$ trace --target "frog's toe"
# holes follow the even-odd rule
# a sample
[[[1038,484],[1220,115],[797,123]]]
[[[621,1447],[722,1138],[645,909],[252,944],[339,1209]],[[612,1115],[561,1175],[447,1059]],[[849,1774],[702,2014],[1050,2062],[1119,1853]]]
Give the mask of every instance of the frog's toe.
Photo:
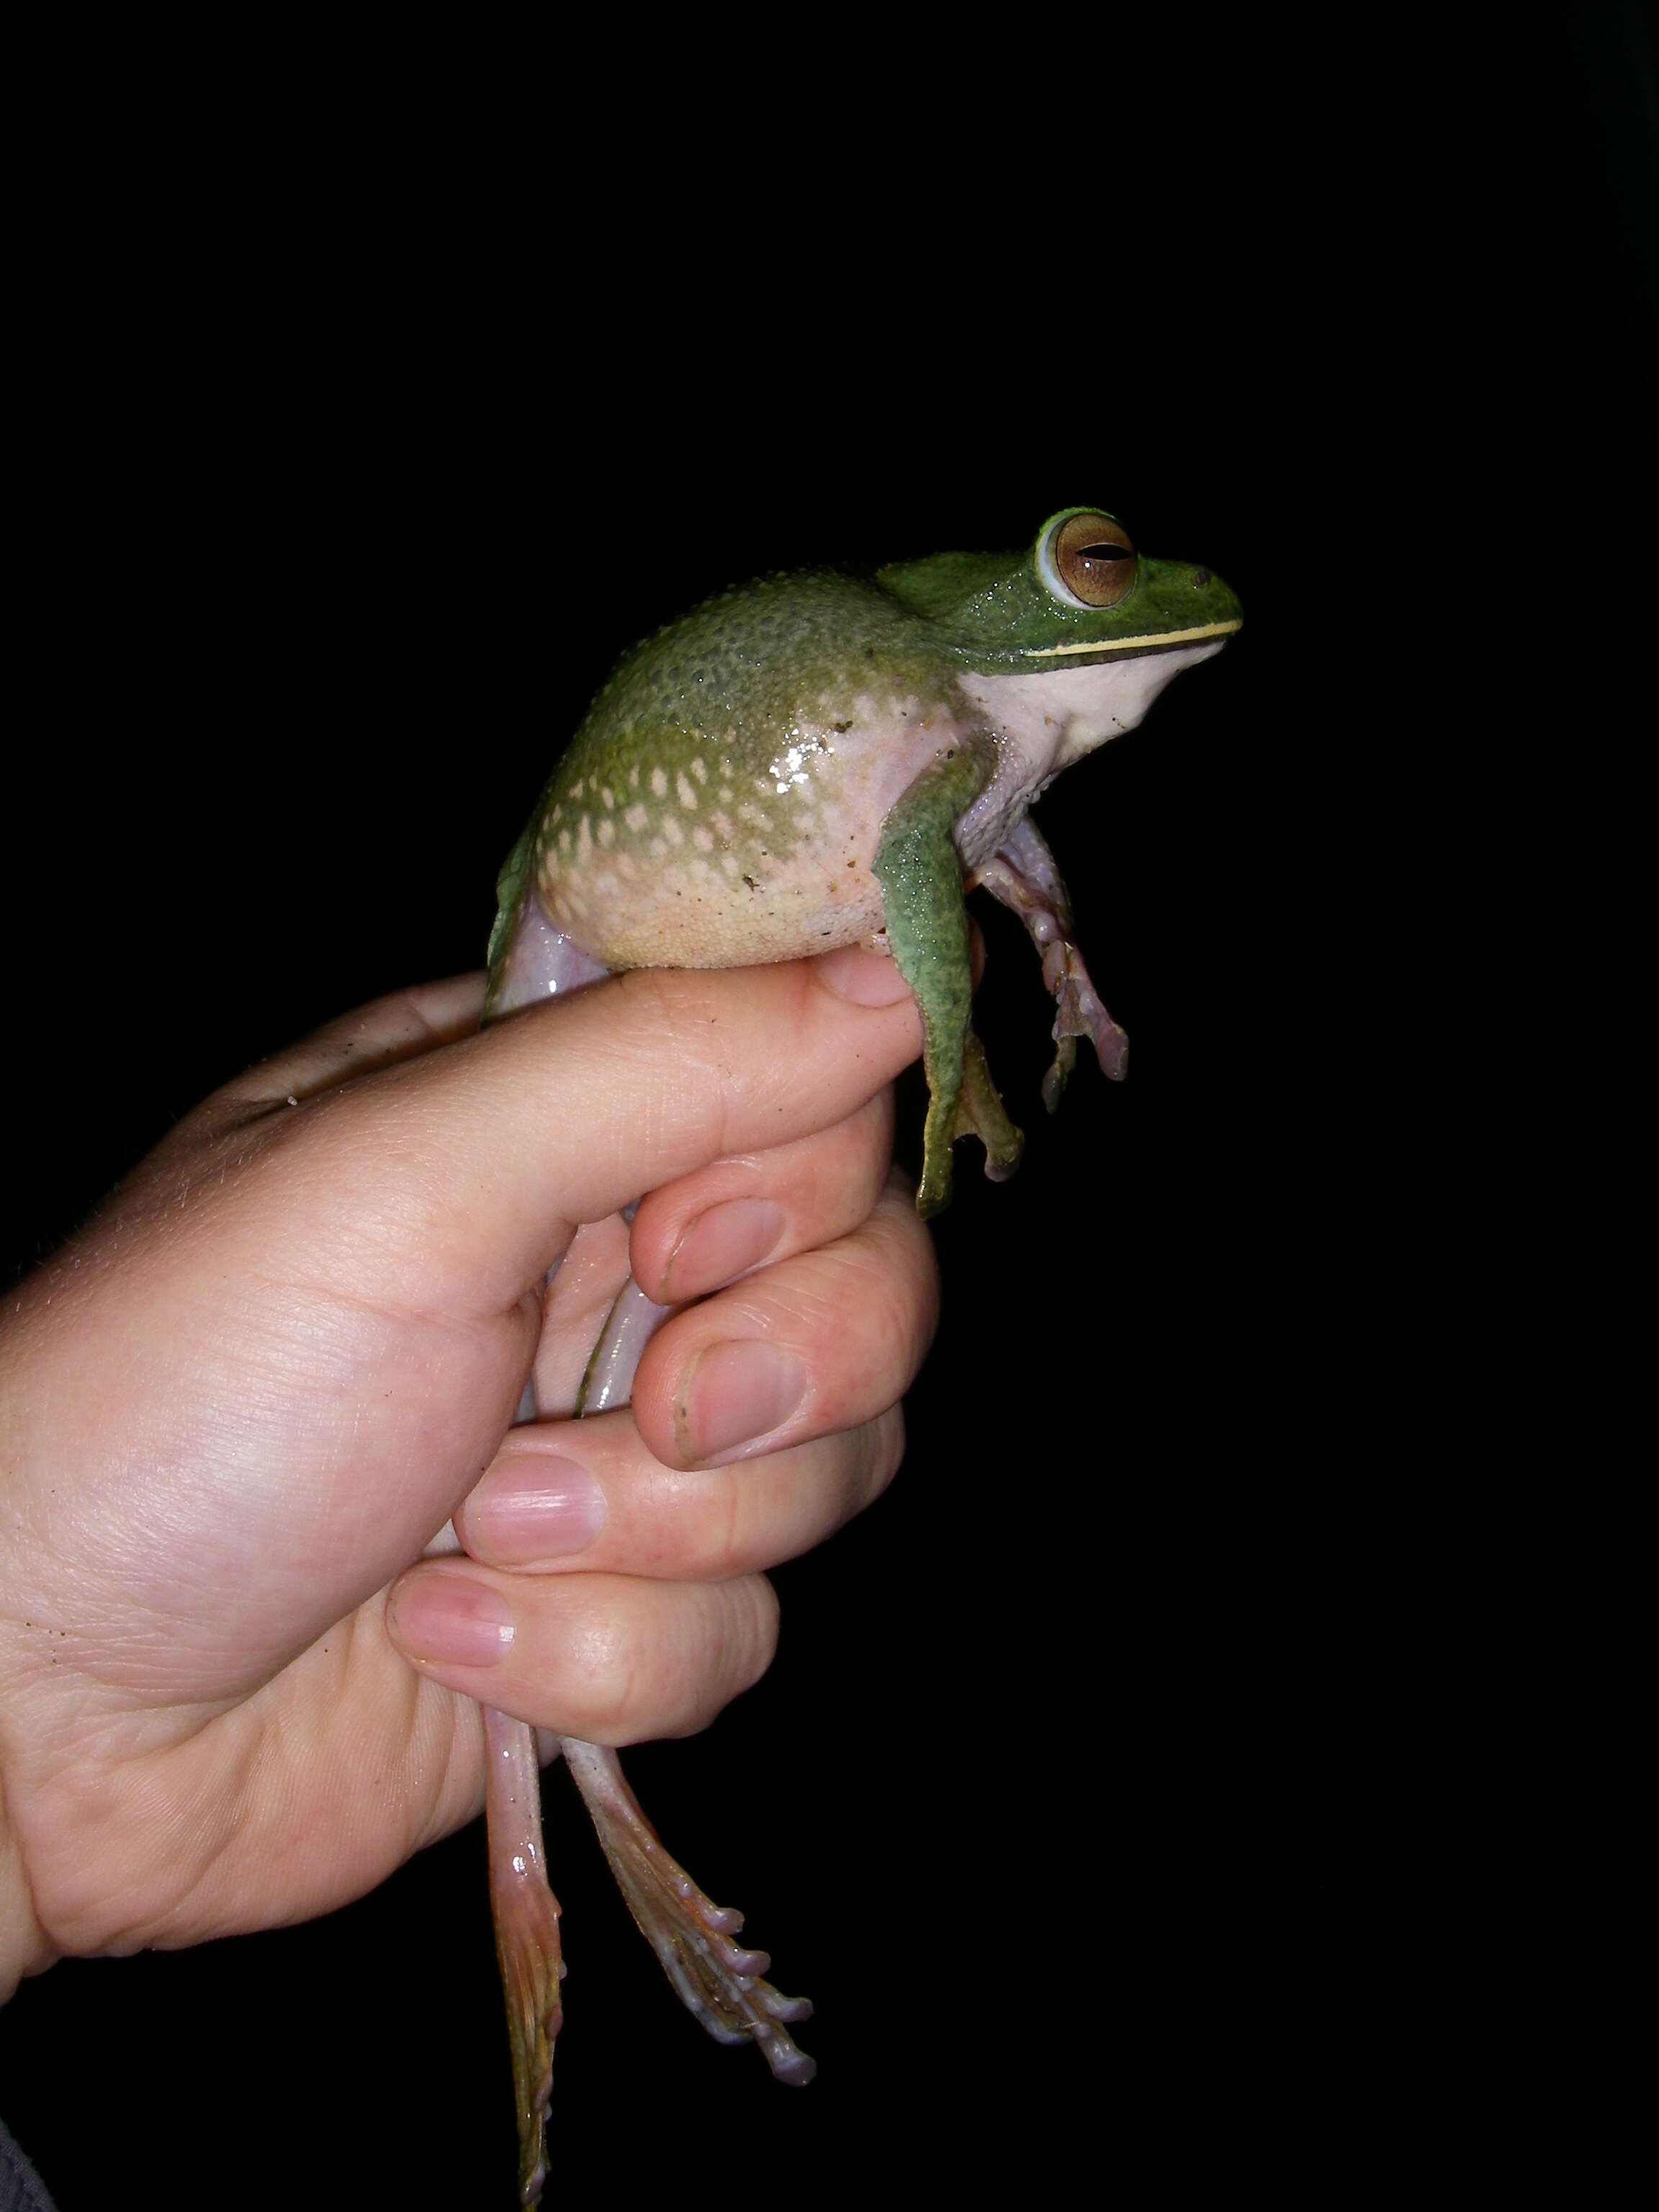
[[[561,1747],[594,1822],[602,1846],[633,1916],[688,2008],[712,2037],[723,2043],[757,2043],[776,2077],[793,2085],[804,2085],[816,2072],[816,2063],[793,2043],[785,2026],[810,2016],[810,2002],[785,1996],[763,1978],[770,1966],[766,1953],[742,1948],[733,1939],[742,1929],[742,1914],[714,1905],[664,1849],[627,1784],[614,1751],[568,1741]]]
[[[931,1131],[924,1141],[924,1164],[915,1200],[917,1212],[923,1220],[934,1217],[949,1206],[952,1188],[952,1173],[949,1139],[945,1137],[934,1143]]]
[[[982,1045],[976,1033],[970,1029],[966,1041],[962,1085],[955,1106],[952,1135],[977,1134],[985,1147],[985,1175],[995,1182],[1007,1180],[1018,1167],[1024,1148],[1024,1134],[1008,1115],[992,1079]]]
[[[1057,1110],[1076,1061],[1076,1043],[1071,1036],[1058,1039],[1054,1060],[1042,1079],[1042,1094],[1045,1108],[1051,1114]]]
[[[1043,975],[1054,996],[1057,1012],[1053,1034],[1059,1048],[1054,1062],[1043,1083],[1043,1097],[1051,1111],[1057,1103],[1075,1058],[1074,1038],[1089,1037],[1104,1074],[1112,1080],[1121,1080],[1127,1073],[1129,1039],[1106,1008],[1095,988],[1079,951],[1068,939],[1049,944],[1043,956]]]

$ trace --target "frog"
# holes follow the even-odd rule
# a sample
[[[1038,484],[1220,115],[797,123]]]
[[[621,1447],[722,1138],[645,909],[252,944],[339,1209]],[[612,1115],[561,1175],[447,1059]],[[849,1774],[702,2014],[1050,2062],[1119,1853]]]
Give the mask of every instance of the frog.
[[[1032,940],[1056,1012],[1043,1103],[1057,1107],[1085,1037],[1109,1079],[1125,1076],[1128,1042],[1097,992],[1076,943],[1070,893],[1030,811],[1056,776],[1141,720],[1173,677],[1219,653],[1243,621],[1237,593],[1208,568],[1142,555],[1115,514],[1087,506],[1060,508],[1018,553],[945,552],[861,572],[823,568],[758,576],[672,620],[624,654],[591,704],[499,873],[483,1018],[486,1024],[628,969],[751,966],[866,943],[892,956],[921,1009],[927,1100],[916,1206],[930,1217],[950,1201],[956,1141],[977,1138],[993,1181],[1012,1174],[1024,1141],[996,1088],[972,1021],[972,949],[966,892],[980,887],[1018,915]],[[741,1916],[715,1906],[662,1848],[609,1749],[560,1742],[632,1912],[690,2009],[719,2040],[757,2043],[780,2080],[804,2083],[814,2068],[787,2032],[811,2011],[770,1985],[767,1954],[738,1945]],[[561,2022],[558,1914],[544,1869],[536,1741],[526,1724],[486,1711],[490,1889],[508,2019],[520,2131],[520,2199],[534,2204],[544,2180],[553,2041]],[[666,1314],[630,1282],[618,1297],[588,1364],[576,1417],[625,1404],[641,1352]],[[519,1418],[538,1418],[531,1386]]]

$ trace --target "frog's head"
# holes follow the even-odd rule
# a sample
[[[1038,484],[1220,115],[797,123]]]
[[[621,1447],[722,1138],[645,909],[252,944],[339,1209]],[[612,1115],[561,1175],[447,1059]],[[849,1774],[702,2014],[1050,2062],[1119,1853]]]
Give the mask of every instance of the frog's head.
[[[1018,556],[947,554],[884,568],[877,580],[977,676],[1018,679],[1060,707],[1071,727],[1063,756],[1068,759],[1135,721],[1177,671],[1212,655],[1242,625],[1242,608],[1233,590],[1206,568],[1142,556],[1116,518],[1097,507],[1068,507],[1048,518],[1029,551]]]
[[[1030,550],[1018,556],[947,553],[882,569],[878,581],[913,614],[926,618],[971,666],[988,672],[1098,660],[1224,640],[1242,627],[1242,609],[1233,591],[1206,568],[1152,558],[1138,552],[1121,522],[1102,509],[1070,507],[1048,519]]]

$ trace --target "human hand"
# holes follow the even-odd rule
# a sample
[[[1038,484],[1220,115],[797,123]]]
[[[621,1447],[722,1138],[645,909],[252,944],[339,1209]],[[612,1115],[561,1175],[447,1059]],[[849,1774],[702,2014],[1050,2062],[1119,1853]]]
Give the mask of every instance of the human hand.
[[[815,1542],[877,1493],[897,1464],[900,1399],[931,1334],[936,1301],[931,1250],[907,1198],[886,1182],[890,1079],[918,1049],[918,1017],[891,964],[847,953],[757,971],[623,977],[476,1035],[479,978],[382,1000],[251,1073],[193,1113],[17,1298],[0,1345],[0,1996],[57,1956],[173,1945],[311,1916],[361,1893],[482,1804],[480,1697],[548,1730],[613,1743],[696,1729],[764,1669],[775,1642],[775,1606],[759,1570]],[[641,1286],[663,1302],[696,1297],[757,1263],[738,1285],[671,1320],[647,1350],[629,1412],[507,1432],[533,1355],[541,1405],[566,1405],[629,1254]],[[451,1516],[473,1560],[415,1562]],[[460,1657],[440,1657],[439,1620],[472,1629]],[[652,1192],[625,1239],[614,1210],[642,1188]],[[568,1252],[546,1304],[545,1271]]]

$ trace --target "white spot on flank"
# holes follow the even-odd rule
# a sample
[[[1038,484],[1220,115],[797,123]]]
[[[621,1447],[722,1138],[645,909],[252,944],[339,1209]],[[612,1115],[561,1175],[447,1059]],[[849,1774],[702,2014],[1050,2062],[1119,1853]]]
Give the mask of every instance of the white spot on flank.
[[[577,854],[579,863],[586,862],[591,855],[592,840],[589,819],[585,813],[581,818],[578,832]]]
[[[665,797],[668,787],[666,774],[660,767],[652,769],[650,781],[653,793],[659,798]]]
[[[568,857],[571,848],[571,834],[568,826],[560,830],[558,842],[560,851]]]
[[[698,851],[707,853],[713,849],[714,841],[713,832],[708,829],[700,824],[693,828],[692,841]]]
[[[574,802],[580,800],[583,795],[585,780],[579,780],[572,787],[568,794]]]
[[[740,863],[735,854],[728,851],[722,854],[720,865],[723,871],[728,878],[735,878],[740,872]]]
[[[623,818],[629,830],[637,835],[643,832],[647,826],[649,818],[647,810],[641,802],[635,802],[626,809]]]
[[[608,786],[601,789],[600,794],[604,805],[608,811],[613,809],[615,805],[614,793]]]
[[[556,804],[551,811],[550,821],[553,825],[557,825],[562,817],[562,805]]]
[[[613,843],[616,835],[616,825],[610,818],[601,818],[597,830],[598,840],[601,846],[608,848]]]
[[[662,836],[653,836],[651,841],[649,849],[653,858],[659,861],[665,858],[667,848]]]
[[[691,766],[691,772],[700,784],[707,785],[708,773],[707,766],[701,757],[694,758]]]
[[[630,789],[638,789],[641,771],[637,763],[630,767],[629,782]]]
[[[687,811],[696,811],[697,805],[697,799],[688,777],[683,771],[677,777],[677,793],[681,807]]]
[[[732,827],[731,817],[723,811],[717,811],[712,818],[713,826],[717,833],[723,838],[727,838],[731,836]]]
[[[678,848],[684,843],[684,834],[677,819],[671,816],[664,817],[663,832],[670,845]]]

